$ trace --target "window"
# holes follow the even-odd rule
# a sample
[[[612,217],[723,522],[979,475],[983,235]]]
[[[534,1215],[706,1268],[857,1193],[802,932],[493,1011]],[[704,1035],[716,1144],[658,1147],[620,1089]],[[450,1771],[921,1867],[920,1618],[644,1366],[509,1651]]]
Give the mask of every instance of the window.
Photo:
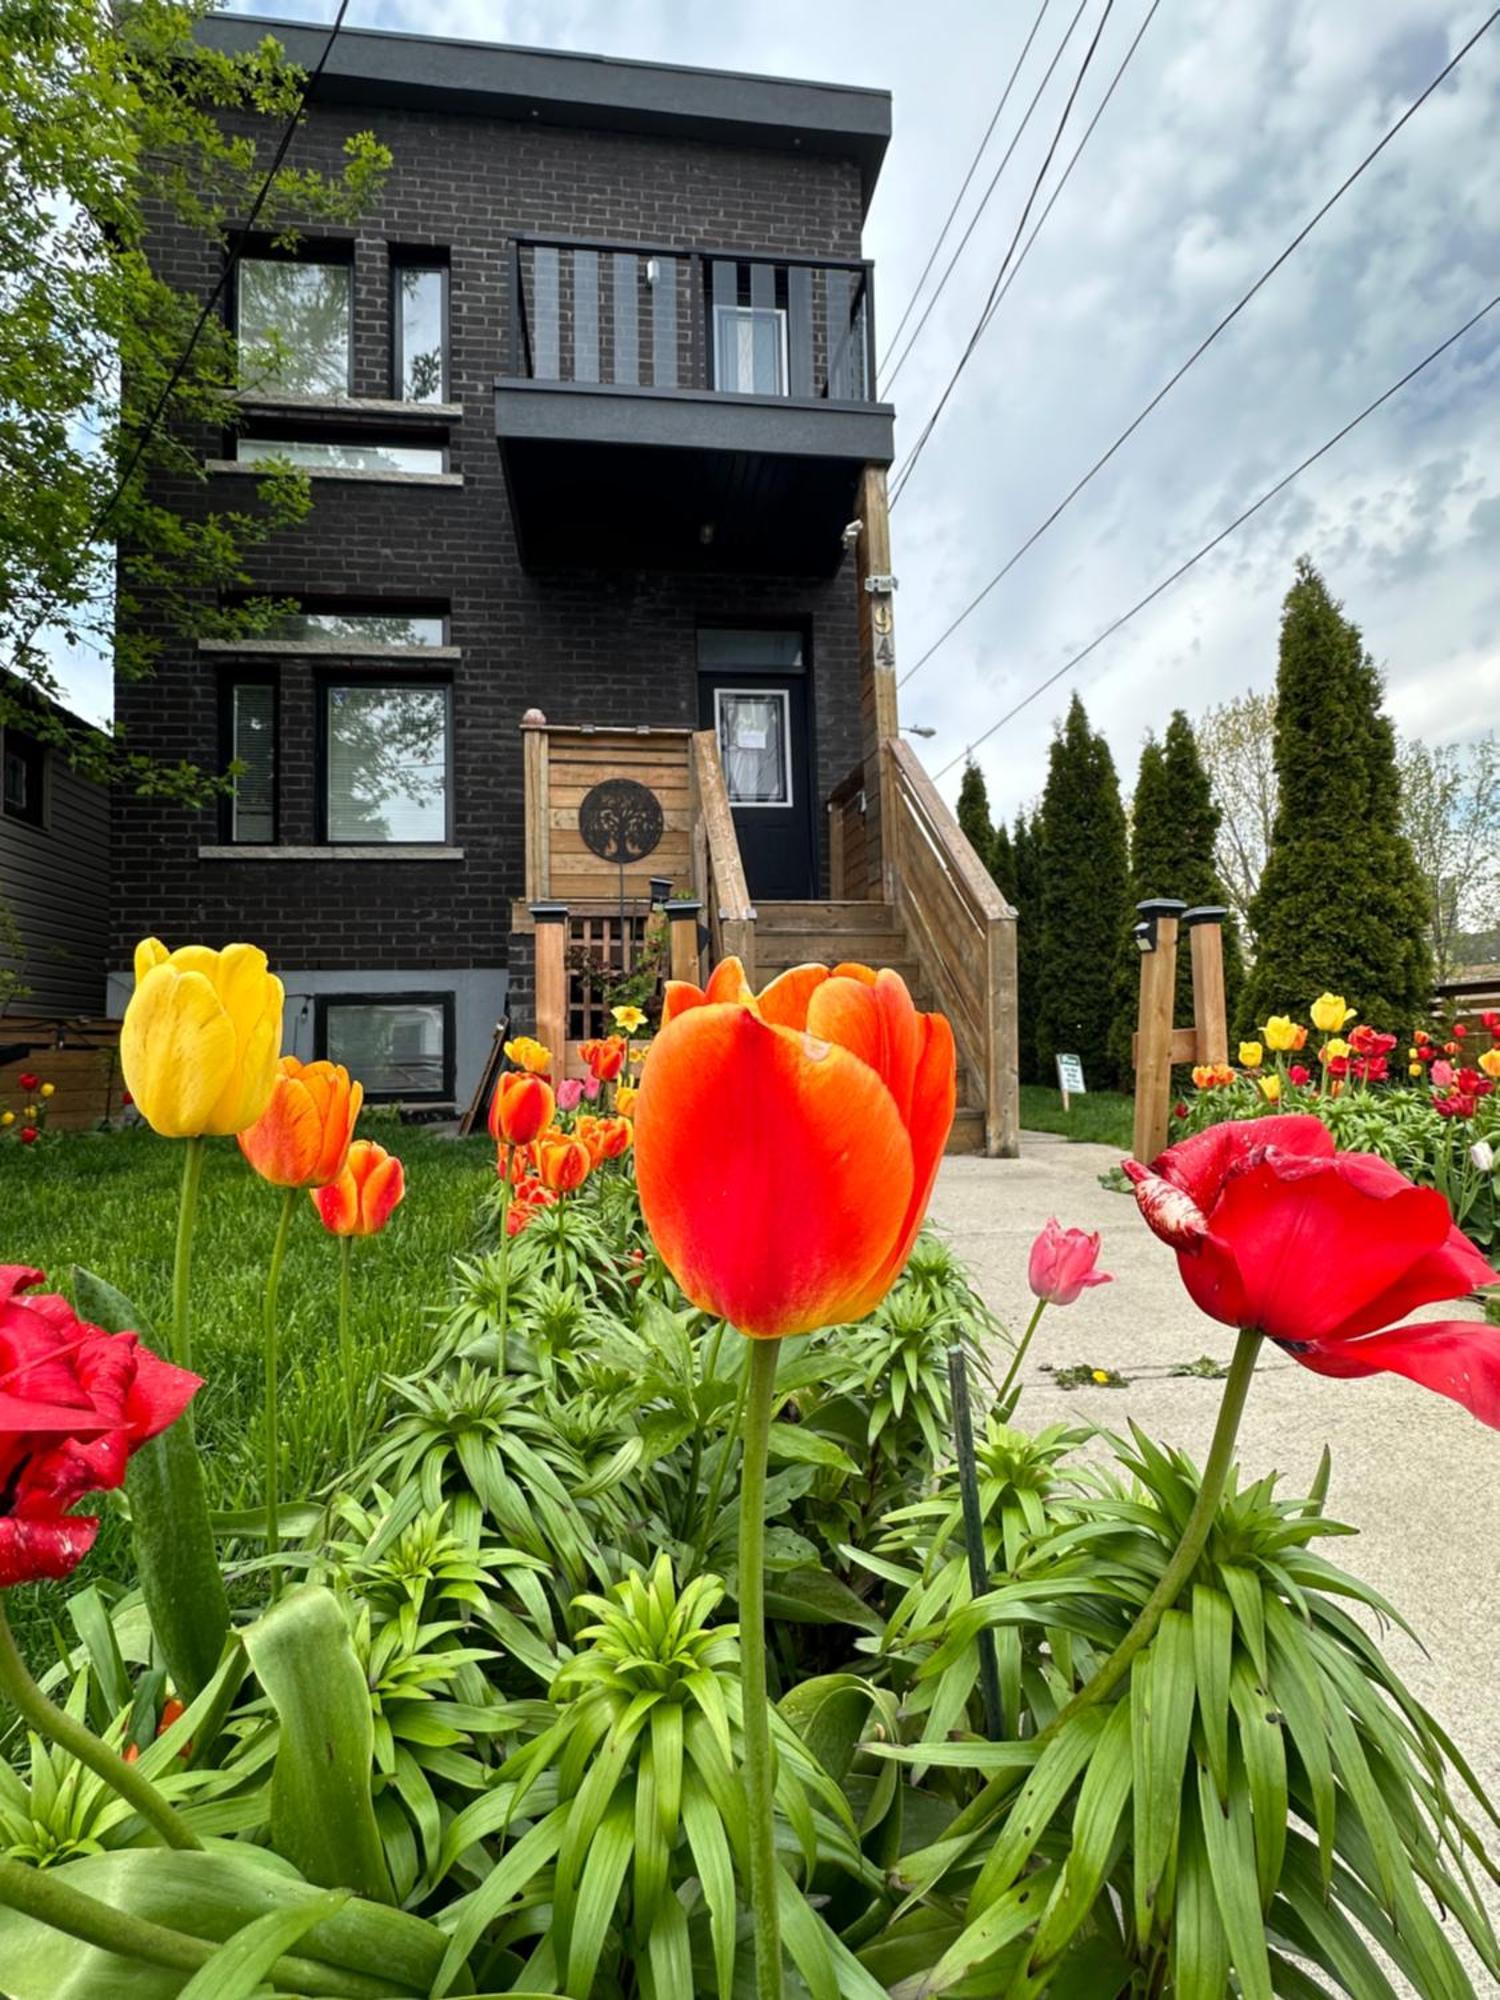
[[[441,473],[447,469],[447,453],[443,447],[382,440],[273,438],[262,436],[240,436],[236,438],[236,459],[241,463],[263,463],[277,459],[308,470],[398,473]]]
[[[401,995],[325,996],[317,1001],[316,1044],[318,1057],[344,1065],[363,1082],[366,1100],[452,1099],[453,1091],[453,999],[451,993]]]
[[[307,396],[344,397],[351,394],[352,268],[348,260],[242,258],[237,267],[238,323],[241,387]]]
[[[804,666],[804,645],[802,632],[796,630],[743,628],[704,628],[697,635],[697,657],[700,671],[719,672],[743,669],[780,673],[800,673]]]
[[[3,733],[3,805],[5,817],[40,827],[45,824],[45,746],[35,739],[8,726]]]
[[[306,640],[320,643],[343,640],[351,643],[431,647],[446,645],[447,619],[442,611],[352,610],[299,611],[278,622],[275,637],[289,641]]]
[[[447,391],[447,267],[441,263],[401,259],[392,265],[392,289],[394,316],[394,382],[398,398],[417,403],[443,402]]]
[[[442,844],[449,836],[449,718],[451,689],[445,684],[330,683],[325,689],[325,837],[329,842]]]
[[[778,308],[729,305],[715,305],[715,382],[718,390],[767,396],[787,393],[786,314]]]
[[[242,768],[229,801],[228,834],[232,843],[273,843],[276,836],[276,688],[270,680],[237,682],[229,688],[229,754]]]
[[[789,697],[785,690],[720,689],[715,689],[715,713],[718,741],[730,804],[787,807],[793,803],[790,756]]]

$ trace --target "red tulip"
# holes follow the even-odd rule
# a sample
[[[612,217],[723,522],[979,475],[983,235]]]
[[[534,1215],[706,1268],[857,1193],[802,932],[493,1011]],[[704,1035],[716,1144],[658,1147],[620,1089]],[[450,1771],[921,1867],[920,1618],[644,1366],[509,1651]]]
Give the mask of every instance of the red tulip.
[[[618,1034],[600,1039],[583,1040],[579,1045],[579,1055],[588,1065],[595,1081],[608,1082],[618,1077],[625,1065],[628,1049],[626,1039]]]
[[[1342,1377],[1393,1371],[1460,1403],[1489,1425],[1500,1427],[1500,1331],[1474,1320],[1391,1325],[1405,1313],[1497,1282],[1495,1271],[1453,1224],[1447,1201],[1434,1189],[1417,1187],[1391,1165],[1371,1155],[1338,1153],[1328,1129],[1314,1117],[1291,1115],[1216,1126],[1165,1151],[1149,1168],[1126,1161],[1142,1213],[1153,1231],[1176,1250],[1183,1283],[1202,1311],[1230,1326],[1258,1329],[1313,1372]]]
[[[897,973],[808,965],[791,970],[752,996],[737,959],[718,965],[706,990],[669,982],[659,1032],[645,1063],[635,1114],[637,1175],[645,1219],[663,1259],[691,1301],[756,1337],[773,1338],[865,1316],[900,1275],[921,1225],[952,1121],[956,1096],[953,1032],[943,1016],[918,1013]]]
[[[346,1163],[337,1180],[310,1191],[310,1197],[327,1232],[337,1236],[369,1236],[381,1232],[405,1192],[403,1163],[375,1142],[366,1140],[351,1144]]]
[[[70,1509],[87,1494],[120,1487],[133,1451],[169,1427],[183,1412],[202,1383],[200,1377],[159,1360],[132,1331],[110,1334],[80,1319],[59,1295],[22,1296],[44,1282],[41,1270],[0,1265],[0,1587],[69,1575],[94,1543],[99,1519],[72,1515]]]
[[[1311,1080],[1310,1073],[1306,1067],[1295,1063],[1288,1068],[1288,1080],[1296,1087],[1305,1087]]]
[[[17,1080],[19,1089],[28,1095],[34,1092],[39,1087],[40,1079],[36,1073],[28,1071],[20,1073]]]
[[[523,1070],[505,1072],[498,1080],[491,1102],[488,1123],[491,1137],[498,1142],[511,1146],[532,1144],[550,1127],[556,1106],[552,1087],[541,1077]]]
[[[39,1128],[33,1126],[26,1126],[21,1129],[18,1135],[20,1144],[31,1145],[36,1143],[40,1136]]]
[[[1074,1303],[1084,1289],[1112,1281],[1111,1275],[1095,1270],[1101,1243],[1099,1232],[1089,1233],[1077,1228],[1062,1229],[1055,1218],[1050,1218],[1034,1241],[1029,1257],[1028,1280],[1034,1296],[1056,1306]]]

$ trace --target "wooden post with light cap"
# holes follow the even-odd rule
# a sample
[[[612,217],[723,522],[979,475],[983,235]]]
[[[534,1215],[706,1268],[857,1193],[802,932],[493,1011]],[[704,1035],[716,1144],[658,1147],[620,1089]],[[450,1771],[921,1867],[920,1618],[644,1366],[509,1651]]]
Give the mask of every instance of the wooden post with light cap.
[[[1223,958],[1222,926],[1228,911],[1221,906],[1197,906],[1186,911],[1181,922],[1189,933],[1196,1042],[1196,1061],[1201,1064],[1229,1062],[1228,1027]]]
[[[555,902],[538,902],[530,906],[534,924],[535,966],[535,1010],[537,1039],[553,1053],[553,1081],[561,1082],[566,1074],[567,1042],[567,977],[566,954],[569,931],[567,904]]]
[[[1141,950],[1138,1025],[1135,1047],[1135,1087],[1133,1155],[1137,1161],[1148,1161],[1164,1150],[1168,1138],[1178,933],[1179,921],[1187,905],[1178,899],[1154,898],[1137,904],[1138,922],[1133,931]]]
[[[672,899],[664,905],[669,928],[668,965],[670,979],[695,984],[702,984],[700,932],[701,903],[694,899]]]

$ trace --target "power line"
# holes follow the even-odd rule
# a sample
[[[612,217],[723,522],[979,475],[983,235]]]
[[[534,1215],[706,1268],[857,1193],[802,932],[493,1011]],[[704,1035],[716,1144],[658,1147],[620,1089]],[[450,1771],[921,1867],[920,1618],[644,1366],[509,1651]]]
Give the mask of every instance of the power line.
[[[1364,173],[1500,17],[1500,8],[1496,8],[1439,72],[1247,290],[1208,333],[1129,424],[900,679],[899,686],[906,685],[962,625],[1112,459]]]
[[[100,535],[122,499],[187,368],[206,325],[218,305],[272,189],[313,91],[322,75],[342,27],[351,0],[342,0],[317,63],[307,76],[267,172],[225,258],[224,267],[198,315],[188,339],[168,379],[139,430],[136,443],[103,504],[95,510],[80,539],[87,549]],[[60,602],[56,589],[16,645],[12,655],[13,668]]]
[[[1031,99],[1012,138],[918,322],[884,386],[884,391],[888,395],[922,333],[1020,141],[1087,5],[1087,0],[1080,1]]]
[[[993,314],[999,291],[1051,164],[1111,13],[1115,0],[1105,0],[1104,9],[1067,99],[1053,138],[1031,187],[1013,235],[993,281],[981,315],[917,441],[897,475],[889,504],[893,507],[899,499],[933,433],[939,419]]]
[[[1040,683],[935,774],[941,778],[1078,665],[1304,473],[1343,441],[1347,436],[1460,341],[1500,304],[1498,293],[1448,337],[1253,502],[1072,657]]]
[[[877,380],[889,360],[916,305],[925,284],[1004,110],[1028,53],[1047,13],[1052,0],[1041,0],[1041,5],[970,163],[927,258],[898,324],[877,367]]]

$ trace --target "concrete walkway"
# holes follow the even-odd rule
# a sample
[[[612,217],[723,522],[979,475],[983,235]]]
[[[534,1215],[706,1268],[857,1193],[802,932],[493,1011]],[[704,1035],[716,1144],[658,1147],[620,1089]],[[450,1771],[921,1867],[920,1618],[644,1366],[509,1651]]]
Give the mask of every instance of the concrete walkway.
[[[1280,1471],[1288,1496],[1306,1491],[1326,1442],[1333,1456],[1328,1513],[1360,1533],[1320,1544],[1323,1554],[1381,1589],[1421,1636],[1427,1656],[1396,1631],[1385,1642],[1399,1673],[1446,1727],[1500,1805],[1500,1709],[1494,1695],[1500,1634],[1500,1432],[1481,1425],[1458,1406],[1391,1375],[1347,1382],[1324,1379],[1268,1351],[1257,1372],[1240,1438],[1240,1463],[1248,1476]],[[1148,1232],[1129,1197],[1102,1189],[1098,1177],[1119,1160],[1111,1149],[1026,1132],[1019,1163],[953,1156],[943,1166],[931,1211],[1005,1326],[1019,1336],[1033,1304],[1026,1280],[1028,1246],[1047,1217],[1103,1233],[1100,1265],[1115,1281],[1045,1315],[1023,1370],[1024,1393],[1018,1417],[1030,1430],[1058,1420],[1124,1429],[1129,1418],[1203,1462],[1218,1406],[1220,1382],[1170,1376],[1167,1370],[1205,1354],[1227,1362],[1233,1335],[1199,1313],[1180,1284],[1174,1256]],[[1058,1389],[1040,1363],[1113,1368],[1132,1378],[1128,1389]],[[1480,1316],[1473,1307],[1432,1311],[1436,1318]]]

